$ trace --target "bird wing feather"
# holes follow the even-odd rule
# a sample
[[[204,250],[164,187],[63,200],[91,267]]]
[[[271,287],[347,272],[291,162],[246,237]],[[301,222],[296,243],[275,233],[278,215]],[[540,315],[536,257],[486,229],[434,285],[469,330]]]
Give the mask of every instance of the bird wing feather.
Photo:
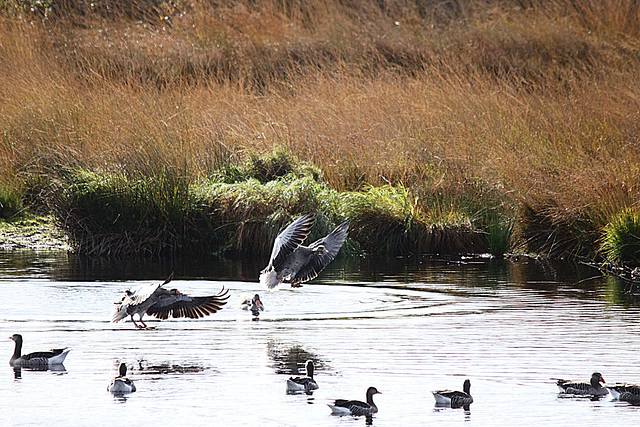
[[[313,214],[309,213],[300,217],[287,226],[275,239],[270,259],[270,265],[276,268],[279,266],[286,257],[298,248],[306,238],[311,230],[314,222]]]
[[[308,281],[314,279],[336,256],[346,240],[348,233],[349,219],[341,224],[328,235],[312,243],[308,249],[313,249],[323,245],[327,252],[325,253],[317,252],[313,252],[308,261],[296,274],[292,279],[292,283],[299,283]]]
[[[180,293],[173,295],[162,295],[157,302],[148,309],[146,313],[159,319],[164,320],[170,317],[177,318],[185,317],[195,319],[217,312],[226,304],[229,297],[229,291],[223,288],[219,294],[211,296],[195,297]]]

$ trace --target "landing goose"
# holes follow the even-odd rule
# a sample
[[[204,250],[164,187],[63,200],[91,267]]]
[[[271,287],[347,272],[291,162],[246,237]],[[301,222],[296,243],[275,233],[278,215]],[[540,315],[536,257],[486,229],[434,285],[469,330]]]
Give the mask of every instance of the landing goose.
[[[23,341],[23,337],[19,334],[15,334],[8,338],[15,342],[15,347],[14,352],[10,360],[10,365],[15,368],[21,368],[44,369],[48,368],[49,366],[62,365],[67,355],[70,350],[66,348],[48,350],[50,351],[35,352],[24,355],[21,355]]]
[[[261,311],[264,311],[264,306],[260,298],[259,294],[255,294],[252,298],[249,294],[245,294],[241,296],[239,305],[242,310],[250,311],[254,317],[258,317]]]
[[[313,377],[314,373],[314,364],[312,360],[307,360],[305,364],[306,372],[307,376],[303,377],[290,377],[287,381],[287,393],[292,394],[303,392],[310,394],[314,390],[319,388],[316,382]]]
[[[331,404],[327,405],[332,409],[332,414],[339,415],[370,416],[378,412],[378,408],[373,401],[373,394],[382,394],[374,387],[368,387],[366,394],[366,403],[361,401],[340,399],[334,401],[333,405]]]
[[[465,379],[463,386],[463,391],[445,390],[434,391],[432,392],[436,401],[436,405],[449,406],[452,408],[459,408],[468,406],[473,402],[473,398],[470,394],[470,379]]]
[[[134,392],[136,391],[136,387],[132,380],[126,377],[127,371],[127,367],[125,363],[121,363],[119,367],[119,375],[113,379],[106,389],[113,394],[122,394]]]
[[[300,287],[302,283],[313,279],[334,259],[347,238],[349,224],[349,220],[344,221],[329,234],[307,246],[301,245],[309,234],[314,222],[313,214],[309,213],[296,219],[279,234],[275,239],[269,263],[265,269],[261,271],[260,278],[261,284],[269,289],[273,289],[282,283],[290,283],[292,287]]]
[[[589,396],[603,396],[608,394],[609,392],[606,387],[604,387],[599,383],[605,383],[605,381],[599,372],[594,372],[589,382],[583,381],[576,381],[556,379],[556,383],[561,393],[567,394]]]
[[[173,279],[173,273],[161,284],[143,285],[132,291],[128,289],[121,301],[115,303],[116,307],[112,319],[114,323],[130,316],[135,327],[139,328],[154,329],[145,324],[142,319],[143,315],[148,314],[162,320],[172,317],[177,318],[185,317],[195,319],[217,312],[226,304],[229,297],[228,291],[223,288],[219,294],[210,296],[193,297],[182,293],[176,289],[166,289],[162,287]],[[141,325],[137,324],[133,317],[134,314],[138,314]]]

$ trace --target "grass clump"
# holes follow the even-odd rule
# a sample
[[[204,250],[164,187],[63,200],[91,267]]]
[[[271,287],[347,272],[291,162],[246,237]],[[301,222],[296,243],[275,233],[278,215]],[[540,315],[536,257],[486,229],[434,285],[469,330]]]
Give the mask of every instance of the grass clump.
[[[263,155],[253,152],[248,156],[250,157],[239,165],[233,164],[225,165],[218,170],[215,175],[215,179],[224,183],[234,183],[241,182],[253,179],[263,184],[290,175],[298,178],[308,176],[315,181],[319,181],[321,174],[320,169],[305,162],[300,162],[297,158],[286,151],[279,149],[265,155]]]
[[[450,253],[485,252],[486,246],[482,240],[481,234],[472,229],[470,221],[464,219],[462,214],[450,212],[447,222],[434,221],[435,216],[429,215],[406,187],[386,185],[381,187],[369,187],[365,192],[348,192],[343,194],[345,216],[350,217],[352,224],[352,235],[366,252],[380,254],[419,254],[424,252],[433,253]],[[440,207],[433,206],[434,210],[440,210]]]
[[[23,208],[22,193],[16,188],[3,185],[0,185],[0,219],[8,219],[14,216],[20,212]]]
[[[208,212],[207,216],[217,216],[220,220],[218,252],[268,256],[278,232],[292,220],[294,216],[309,212],[317,212],[316,222],[308,239],[308,243],[327,234],[343,219],[338,213],[337,205],[339,201],[338,194],[335,190],[331,190],[325,183],[318,182],[308,176],[300,178],[290,174],[281,178],[263,183],[253,178],[241,182],[231,183],[212,181],[203,184],[194,190],[198,205]]]
[[[70,242],[77,251],[86,255],[115,256],[134,254],[149,255],[175,251],[185,246],[186,240],[184,230],[189,210],[189,183],[174,171],[167,169],[165,173],[152,177],[121,172],[97,172],[82,170],[70,173],[60,182],[54,196],[50,200],[51,207],[63,228],[69,236]]]
[[[600,250],[608,261],[615,264],[627,264],[636,265],[640,264],[640,213],[637,209],[631,208],[623,211],[614,217],[604,228],[604,232],[600,242]]]

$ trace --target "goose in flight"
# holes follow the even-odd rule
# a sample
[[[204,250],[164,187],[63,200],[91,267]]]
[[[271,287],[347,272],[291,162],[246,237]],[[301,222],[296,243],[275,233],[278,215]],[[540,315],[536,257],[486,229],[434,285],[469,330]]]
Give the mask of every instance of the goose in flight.
[[[314,222],[313,214],[309,213],[298,218],[285,228],[275,239],[268,266],[260,273],[260,283],[269,289],[273,289],[282,283],[290,283],[292,287],[300,287],[302,283],[314,279],[335,257],[347,238],[349,225],[349,220],[344,221],[329,234],[307,246],[303,246],[302,243],[310,232]]]
[[[226,304],[229,297],[228,290],[223,289],[216,295],[195,297],[182,293],[176,289],[166,289],[162,287],[173,279],[173,273],[161,284],[143,285],[133,290],[127,290],[121,301],[115,303],[116,307],[112,317],[114,323],[130,316],[135,328],[154,329],[145,324],[141,318],[147,313],[161,320],[165,320],[170,317],[177,318],[185,317],[195,319],[217,312]],[[137,324],[133,317],[134,314],[138,314],[141,325]]]
[[[10,365],[15,368],[29,368],[43,370],[51,366],[62,365],[70,349],[64,348],[58,349],[54,349],[47,351],[35,352],[24,355],[21,354],[23,341],[23,336],[19,334],[15,334],[8,338],[15,342],[15,347],[14,352],[10,360]]]

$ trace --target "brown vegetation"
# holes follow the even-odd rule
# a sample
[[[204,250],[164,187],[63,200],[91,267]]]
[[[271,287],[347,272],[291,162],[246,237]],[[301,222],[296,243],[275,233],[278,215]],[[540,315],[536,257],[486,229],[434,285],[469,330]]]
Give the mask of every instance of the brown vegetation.
[[[197,183],[225,165],[280,148],[320,168],[329,187],[342,192],[390,183],[407,188],[424,212],[440,212],[434,222],[461,214],[482,230],[496,217],[516,221],[516,229],[527,249],[550,254],[592,253],[604,226],[623,209],[638,206],[640,199],[640,7],[635,0],[552,0],[490,1],[388,0],[368,3],[352,0],[227,0],[166,3],[152,0],[123,2],[130,8],[109,8],[119,2],[95,1],[94,9],[81,2],[52,0],[34,12],[5,4],[0,28],[0,187],[21,189],[26,195],[68,170],[78,168],[150,174],[168,168],[180,171],[189,182]]]

